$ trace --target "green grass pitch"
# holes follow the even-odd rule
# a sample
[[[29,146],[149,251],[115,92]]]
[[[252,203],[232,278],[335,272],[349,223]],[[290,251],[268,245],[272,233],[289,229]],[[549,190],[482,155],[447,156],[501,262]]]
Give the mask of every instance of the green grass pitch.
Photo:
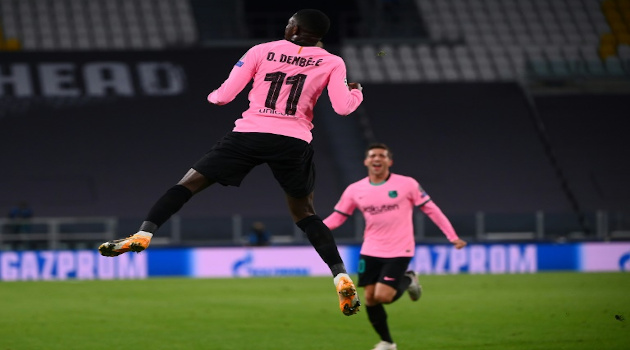
[[[339,310],[331,277],[203,279],[164,279],[101,281],[23,282],[0,283],[0,350],[45,349],[223,349],[247,350],[312,349],[324,350],[371,349],[379,340],[369,324],[365,310],[351,317],[343,316]],[[623,273],[541,273],[529,275],[463,275],[419,276],[424,291],[421,299],[414,303],[405,295],[398,302],[387,306],[391,332],[400,349],[535,350],[567,349],[576,350],[630,350],[630,275]]]

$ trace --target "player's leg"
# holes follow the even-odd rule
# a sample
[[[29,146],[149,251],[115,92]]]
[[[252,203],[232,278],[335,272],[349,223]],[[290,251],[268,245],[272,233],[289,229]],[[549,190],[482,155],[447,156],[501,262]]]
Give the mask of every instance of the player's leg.
[[[291,216],[298,227],[305,233],[311,244],[331,270],[333,276],[346,272],[345,266],[339,254],[335,240],[331,232],[319,216],[315,215],[313,205],[313,192],[306,197],[296,198],[286,195],[286,199]]]
[[[361,254],[359,264],[358,275],[360,287],[364,287],[364,300],[366,304],[366,309],[370,323],[380,339],[380,342],[375,345],[374,350],[396,350],[396,345],[391,336],[388,325],[387,318],[387,314],[383,304],[376,298],[377,286],[383,284],[376,282],[381,278],[384,265],[385,259],[362,255]]]
[[[139,252],[147,248],[154,233],[193,196],[216,182],[226,185],[239,186],[242,180],[252,168],[261,162],[247,155],[251,152],[251,144],[247,142],[246,135],[235,133],[228,133],[209,151],[200,159],[192,167],[176,185],[167,190],[165,194],[159,198],[150,210],[145,220],[140,227],[139,232],[127,238],[104,243],[99,248],[100,253],[105,256],[116,256],[129,251]]]
[[[377,303],[372,305],[368,302],[366,296],[366,307],[368,318],[373,328],[380,337],[381,341],[375,345],[374,350],[396,350],[396,345],[393,340],[390,333],[387,320],[387,314],[383,303]]]
[[[334,277],[334,283],[338,291],[340,302],[340,308],[345,315],[351,315],[357,312],[360,304],[354,284],[347,273],[331,231],[316,214],[313,203],[313,194],[315,179],[315,167],[313,161],[314,151],[309,143],[295,138],[277,135],[264,136],[266,154],[265,159],[276,179],[285,192],[289,211],[295,223],[306,235],[310,242],[322,259],[329,267]]]
[[[138,232],[126,238],[114,240],[104,243],[99,246],[99,252],[104,256],[114,257],[130,251],[135,252],[139,252],[145,250],[149,245],[154,232],[169,219],[174,214],[179,211],[188,200],[195,194],[206,188],[212,184],[205,176],[191,168],[177,184],[166,191],[166,193],[157,200],[150,210],[144,222],[142,223]]]
[[[407,273],[406,270],[411,259],[410,257],[398,257],[396,258],[391,258],[383,259],[384,263],[378,280],[375,286],[373,296],[375,302],[386,304],[392,303],[400,298],[410,287],[414,281]]]
[[[150,210],[140,229],[142,231],[153,233],[160,227],[174,214],[179,211],[188,200],[194,195],[200,192],[214,183],[196,170],[191,168],[177,184],[169,189],[153,206]]]
[[[374,350],[395,350],[396,346],[389,331],[387,320],[387,314],[383,305],[396,301],[409,287],[412,281],[405,271],[411,259],[410,257],[385,258],[377,258],[361,255],[361,259],[360,266],[363,265],[364,273],[359,275],[360,286],[367,282],[365,300],[368,317],[373,327],[382,339],[375,347]]]
[[[372,296],[374,303],[389,304],[396,300],[396,297],[399,293],[397,289],[389,285],[384,284],[379,282],[375,284],[374,289]]]
[[[346,269],[331,231],[315,213],[313,206],[313,192],[306,197],[296,198],[289,195],[286,196],[289,209],[295,223],[306,235],[309,241],[325,263],[328,265],[334,278],[334,283],[338,292],[341,311],[347,316],[355,314],[359,310],[360,302],[353,282],[347,273]]]
[[[407,292],[409,296],[412,301],[417,301],[421,297],[422,291],[422,287],[419,283],[419,281],[417,275],[413,270],[409,270],[404,274],[408,277],[410,281],[409,285],[407,289]]]
[[[333,277],[346,272],[345,266],[339,254],[335,240],[330,230],[316,214],[313,201],[315,180],[315,166],[313,161],[314,151],[309,143],[295,138],[273,135],[266,142],[273,142],[274,148],[269,148],[271,153],[267,158],[267,162],[274,176],[284,191],[289,211],[293,220],[300,229],[305,232],[310,242],[331,270]]]

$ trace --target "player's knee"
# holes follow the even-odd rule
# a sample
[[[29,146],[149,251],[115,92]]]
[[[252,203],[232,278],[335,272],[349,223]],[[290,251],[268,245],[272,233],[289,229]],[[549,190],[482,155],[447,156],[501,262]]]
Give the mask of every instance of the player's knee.
[[[364,299],[367,306],[374,306],[380,303],[376,301],[373,295],[365,295]]]
[[[289,210],[296,223],[302,220],[315,215],[315,211],[311,194],[307,196],[298,198],[286,195]]]
[[[193,195],[199,192],[212,185],[214,182],[209,179],[204,175],[198,172],[193,169],[191,169],[178,183],[175,187],[179,186],[184,188],[191,192]]]
[[[310,210],[302,209],[298,209],[300,210],[291,210],[291,214],[295,221],[297,225],[297,223],[315,215],[314,211]]]
[[[388,304],[392,303],[393,299],[393,295],[388,294],[378,293],[379,294],[375,294],[373,298],[374,304]]]

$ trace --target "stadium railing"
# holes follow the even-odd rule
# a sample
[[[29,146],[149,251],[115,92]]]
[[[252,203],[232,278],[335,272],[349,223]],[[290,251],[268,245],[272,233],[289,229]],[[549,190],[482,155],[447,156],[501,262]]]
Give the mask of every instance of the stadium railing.
[[[492,213],[480,211],[476,213],[452,214],[448,216],[460,236],[471,243],[526,242],[607,241],[630,240],[630,213],[600,211],[587,213],[584,216],[585,227],[574,213],[553,213],[540,211],[529,213]],[[38,217],[30,219],[0,219],[0,250],[29,250],[94,249],[102,242],[128,235],[136,230],[139,218],[95,217]],[[161,228],[152,241],[152,246],[172,247],[181,246],[239,246],[247,244],[247,235],[253,221],[263,221],[272,236],[272,245],[303,245],[308,243],[303,233],[286,217],[245,217],[239,214],[230,216],[197,218],[174,216]],[[356,214],[333,233],[338,244],[358,244],[362,241],[365,224],[361,215]],[[447,243],[443,234],[424,214],[417,212],[414,218],[416,241],[422,243]]]
[[[30,249],[49,249],[54,250],[67,248],[69,243],[78,243],[85,244],[110,240],[115,238],[118,220],[114,217],[36,217],[27,219],[0,219],[0,247],[7,248]]]

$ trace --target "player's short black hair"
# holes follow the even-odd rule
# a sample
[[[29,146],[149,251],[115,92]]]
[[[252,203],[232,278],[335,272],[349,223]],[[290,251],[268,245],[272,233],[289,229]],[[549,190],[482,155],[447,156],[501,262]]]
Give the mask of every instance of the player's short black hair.
[[[317,36],[321,38],[327,33],[330,27],[330,20],[328,16],[320,10],[312,9],[302,9],[295,13],[293,17],[297,22],[298,26],[303,30]]]
[[[371,143],[367,148],[365,152],[366,158],[370,150],[378,148],[378,149],[382,149],[386,150],[389,158],[392,159],[393,159],[393,153],[389,147],[386,144],[382,143]]]

